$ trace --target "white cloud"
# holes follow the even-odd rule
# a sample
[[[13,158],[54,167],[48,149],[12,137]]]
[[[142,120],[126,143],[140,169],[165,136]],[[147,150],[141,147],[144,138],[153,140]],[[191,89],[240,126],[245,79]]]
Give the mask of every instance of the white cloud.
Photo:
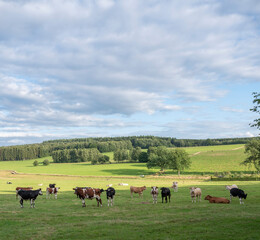
[[[237,84],[259,83],[260,75],[259,66],[260,62],[259,3],[255,1],[156,1],[116,1],[110,0],[88,1],[71,1],[59,0],[52,2],[47,0],[39,1],[0,1],[0,126],[24,125],[43,126],[109,126],[113,123],[105,119],[110,116],[123,128],[129,126],[125,119],[141,113],[146,114],[148,119],[162,112],[173,112],[177,114],[187,108],[194,109],[201,104],[212,104],[230,93],[227,84]],[[244,113],[240,110],[230,107],[224,107],[222,112]],[[206,127],[201,125],[202,130]]]

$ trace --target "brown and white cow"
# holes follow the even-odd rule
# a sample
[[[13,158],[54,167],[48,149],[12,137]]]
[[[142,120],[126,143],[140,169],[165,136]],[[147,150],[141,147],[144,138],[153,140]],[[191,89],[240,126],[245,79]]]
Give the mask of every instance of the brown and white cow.
[[[51,188],[47,187],[46,190],[46,200],[49,196],[49,200],[52,194],[56,197],[54,198],[57,199],[57,195],[58,191],[60,188],[60,187]]]
[[[133,193],[138,193],[140,198],[141,195],[143,198],[143,191],[146,190],[146,186],[140,187],[138,187],[130,186],[130,191],[132,199],[133,197]]]
[[[82,207],[86,207],[85,200],[85,199],[89,199],[91,200],[95,198],[97,200],[97,204],[98,208],[100,203],[101,208],[102,206],[101,194],[104,190],[103,189],[95,188],[80,188],[76,187],[78,188],[73,188],[74,192],[82,201]]]
[[[157,199],[159,192],[158,187],[156,186],[152,186],[151,189],[151,194],[153,198],[153,204],[156,203],[157,205]]]
[[[26,191],[31,190],[34,188],[32,187],[17,187],[16,190],[16,199],[18,199],[18,191],[21,190],[25,190]]]

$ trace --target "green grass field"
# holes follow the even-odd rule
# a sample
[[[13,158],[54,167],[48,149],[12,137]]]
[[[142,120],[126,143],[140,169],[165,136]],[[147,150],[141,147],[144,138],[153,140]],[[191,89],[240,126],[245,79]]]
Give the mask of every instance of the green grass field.
[[[256,181],[215,182],[200,180],[177,179],[177,174],[171,176],[170,170],[166,177],[147,176],[141,179],[140,174],[150,175],[159,169],[148,170],[144,164],[132,163],[101,165],[92,166],[87,163],[73,164],[52,164],[48,166],[32,167],[33,160],[19,162],[0,162],[0,239],[147,239],[258,239],[260,234],[260,183]],[[245,158],[243,146],[226,146],[191,148],[187,149],[193,161],[191,169],[187,170],[188,174],[213,173],[217,171],[248,171],[248,169],[238,164]],[[238,199],[234,198],[231,204],[225,205],[210,204],[204,200],[192,205],[189,193],[189,186],[201,187],[203,198],[208,194],[229,198],[229,193],[224,186],[228,184],[236,184],[248,194],[244,205],[240,205]],[[102,194],[103,208],[98,208],[95,200],[86,200],[87,208],[81,208],[81,202],[73,193],[72,188],[76,186],[86,186],[97,187],[106,189],[108,184],[112,184],[116,190],[115,205],[108,208],[105,193]],[[28,202],[24,202],[24,209],[20,208],[19,201],[15,199],[15,187],[20,186],[31,186],[35,189],[39,188],[39,183],[44,191],[49,183],[55,183],[61,188],[57,199],[46,199],[45,193],[36,200],[36,209],[31,209]],[[157,205],[153,205],[150,193],[150,187],[154,185],[161,187],[170,187],[176,179],[179,183],[179,192],[172,194],[171,202],[163,205],[160,198]],[[147,185],[147,189],[142,199],[137,196],[131,199],[129,190],[130,185],[139,186]],[[119,183],[128,183],[128,186],[118,186]],[[11,174],[10,170],[15,170],[20,174]],[[13,184],[6,184],[7,180]]]

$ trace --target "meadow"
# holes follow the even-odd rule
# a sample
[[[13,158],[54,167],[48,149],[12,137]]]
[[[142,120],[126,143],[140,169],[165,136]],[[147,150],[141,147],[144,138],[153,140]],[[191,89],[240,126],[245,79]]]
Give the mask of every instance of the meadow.
[[[0,239],[133,239],[258,239],[260,232],[260,183],[256,181],[214,182],[203,180],[178,179],[176,173],[167,172],[167,177],[149,175],[158,171],[158,169],[146,169],[145,164],[127,163],[90,166],[88,163],[70,164],[51,164],[47,166],[33,167],[32,160],[17,162],[0,162]],[[221,146],[204,148],[189,148],[193,163],[187,174],[194,175],[204,172],[229,171],[249,171],[245,167],[238,164],[245,158],[243,146]],[[228,184],[236,184],[248,194],[244,205],[240,205],[238,199],[234,198],[231,204],[225,205],[216,205],[202,199],[199,203],[191,203],[189,192],[189,186],[201,187],[203,199],[207,194],[229,198],[229,193],[224,187]],[[97,187],[107,189],[106,184],[112,184],[116,190],[115,205],[108,208],[105,193],[102,193],[103,207],[98,208],[95,200],[86,200],[87,208],[81,208],[81,202],[73,193],[72,188],[76,186],[86,186]],[[31,186],[36,190],[41,183],[44,191],[49,183],[55,183],[61,188],[57,199],[46,199],[45,193],[37,198],[35,209],[31,209],[28,202],[24,202],[24,209],[20,208],[19,201],[15,199],[15,186]],[[170,187],[174,180],[179,181],[179,191],[175,193],[172,191],[171,203],[161,203],[160,197],[157,205],[153,204],[149,188],[154,185],[161,187]],[[130,185],[141,186],[146,185],[147,189],[142,199],[136,195],[131,199],[129,190]],[[128,183],[129,186],[118,186],[118,183]],[[15,171],[19,174],[11,174],[11,170]],[[145,178],[141,178],[139,174],[145,174]],[[13,184],[6,184],[7,180]]]

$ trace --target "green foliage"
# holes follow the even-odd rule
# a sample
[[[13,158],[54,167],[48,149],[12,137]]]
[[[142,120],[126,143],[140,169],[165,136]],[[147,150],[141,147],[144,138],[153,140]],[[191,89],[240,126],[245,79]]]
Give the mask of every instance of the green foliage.
[[[50,163],[48,159],[45,159],[43,162],[44,167],[45,166],[48,166]]]
[[[139,161],[140,163],[144,163],[148,162],[148,153],[146,152],[141,152],[139,156]]]
[[[38,166],[39,164],[39,163],[36,159],[33,163],[33,166]]]
[[[109,162],[109,156],[101,154],[100,154],[97,161],[99,164],[104,164]]]
[[[181,149],[171,149],[173,150],[169,150],[168,157],[168,162],[169,160],[168,166],[170,169],[177,170],[179,175],[180,175],[180,171],[184,171],[182,170],[187,169],[191,166],[191,162],[190,158],[188,154],[185,150]]]
[[[126,160],[129,160],[130,156],[129,158],[129,153],[127,149],[119,149],[115,151],[114,154],[114,160],[118,162]]]
[[[260,93],[254,92],[253,95],[253,99],[254,97],[253,103],[256,105],[251,109],[249,110],[258,114],[260,114]],[[250,124],[250,126],[255,127],[258,129],[260,129],[260,118],[256,119],[255,119],[253,124]]]
[[[169,149],[165,147],[161,146],[162,147],[155,147],[149,148],[148,153],[148,160],[147,165],[148,169],[151,168],[160,167],[161,172],[165,169],[170,169],[177,170],[180,175],[180,171],[190,167],[191,163],[191,161],[188,154],[185,150],[181,149]]]
[[[148,169],[153,168],[159,167],[161,171],[162,171],[167,168],[168,168],[169,163],[168,156],[168,152],[169,152],[167,148],[163,146],[159,146],[161,147],[150,147],[148,150],[148,158],[147,167]]]
[[[142,152],[141,147],[137,147],[135,148],[130,152],[130,156],[132,161],[138,161],[140,157],[140,155]]]
[[[245,153],[249,154],[245,161],[242,162],[243,165],[249,165],[249,166],[253,164],[255,168],[256,168],[259,173],[260,169],[260,141],[258,140],[252,140],[250,143],[246,144],[245,149]]]

